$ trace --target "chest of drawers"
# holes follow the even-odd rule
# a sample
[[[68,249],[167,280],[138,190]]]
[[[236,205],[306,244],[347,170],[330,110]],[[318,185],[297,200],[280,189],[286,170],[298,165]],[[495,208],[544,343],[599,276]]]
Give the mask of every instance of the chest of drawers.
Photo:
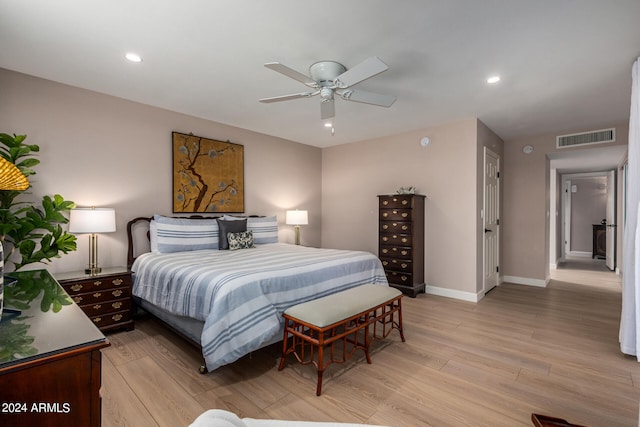
[[[56,274],[56,279],[74,301],[96,325],[103,332],[121,328],[129,330],[134,328],[132,312],[132,280],[131,273],[125,268],[107,268],[97,275],[89,275],[78,272]]]
[[[425,290],[424,275],[424,227],[425,195],[397,195],[379,195],[379,257],[383,265],[389,284],[399,289],[409,296],[414,297]]]

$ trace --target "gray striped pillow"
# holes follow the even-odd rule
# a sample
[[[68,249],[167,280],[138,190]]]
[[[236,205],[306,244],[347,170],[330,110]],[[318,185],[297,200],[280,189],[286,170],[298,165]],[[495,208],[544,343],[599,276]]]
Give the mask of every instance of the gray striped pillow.
[[[154,218],[157,228],[157,240],[158,252],[162,253],[166,253],[199,250],[204,249],[218,249],[219,241],[219,230],[216,218],[200,219],[174,218],[155,215]]]

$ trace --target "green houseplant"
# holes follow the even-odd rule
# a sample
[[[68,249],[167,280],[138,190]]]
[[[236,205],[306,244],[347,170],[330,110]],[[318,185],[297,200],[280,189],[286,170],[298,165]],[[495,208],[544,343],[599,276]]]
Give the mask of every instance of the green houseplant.
[[[74,203],[57,194],[52,197],[45,195],[39,205],[35,203],[22,200],[18,197],[23,192],[3,189],[0,193],[0,241],[4,247],[4,256],[5,264],[11,263],[16,271],[29,264],[40,262],[50,262],[52,258],[60,257],[61,253],[65,254],[76,250],[76,237],[62,228],[62,224],[66,224],[69,220],[62,214],[75,207]],[[11,135],[4,133],[0,133],[0,155],[15,165],[27,177],[35,174],[33,167],[39,164],[40,160],[34,158],[34,153],[39,152],[39,146],[25,143],[26,135]]]

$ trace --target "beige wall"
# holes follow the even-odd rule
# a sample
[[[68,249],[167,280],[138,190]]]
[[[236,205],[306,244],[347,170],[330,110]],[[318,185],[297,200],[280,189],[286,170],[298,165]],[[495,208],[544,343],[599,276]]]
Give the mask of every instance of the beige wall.
[[[100,236],[100,263],[105,266],[126,265],[126,221],[137,216],[148,216],[154,213],[172,214],[172,180],[171,131],[177,131],[242,144],[245,148],[245,213],[250,214],[278,215],[281,224],[280,241],[293,242],[293,229],[283,224],[285,209],[298,208],[309,210],[309,226],[304,226],[301,236],[302,244],[320,245],[321,181],[321,149],[241,129],[76,88],[5,70],[0,69],[0,132],[27,134],[27,142],[40,145],[40,165],[36,167],[32,194],[27,198],[39,200],[42,195],[59,193],[81,206],[115,207],[117,219],[117,232]],[[55,260],[50,267],[53,272],[82,269],[87,261],[88,245],[87,236],[80,236],[78,251]]]
[[[364,250],[378,254],[378,195],[394,193],[400,186],[415,186],[419,193],[427,196],[425,226],[425,280],[430,291],[464,299],[474,298],[479,287],[478,256],[481,262],[478,223],[481,200],[482,183],[478,184],[478,174],[482,175],[482,146],[498,147],[496,151],[501,154],[502,141],[475,118],[454,123],[381,138],[323,149],[322,159],[322,246]],[[427,136],[432,140],[427,149],[418,144],[422,136]]]
[[[547,154],[556,152],[556,134],[527,137],[505,142],[503,185],[504,190],[503,259],[505,281],[543,286],[549,278],[549,237],[550,217],[557,212],[550,212],[550,163]],[[564,152],[575,150],[596,150],[612,145],[626,145],[628,137],[628,123],[609,126],[616,128],[616,142],[609,144],[599,144],[584,148],[564,148]],[[522,150],[525,145],[532,145],[535,150],[530,154],[524,154]],[[565,134],[591,130],[593,129],[578,129],[560,133]],[[556,234],[561,232],[558,224]]]

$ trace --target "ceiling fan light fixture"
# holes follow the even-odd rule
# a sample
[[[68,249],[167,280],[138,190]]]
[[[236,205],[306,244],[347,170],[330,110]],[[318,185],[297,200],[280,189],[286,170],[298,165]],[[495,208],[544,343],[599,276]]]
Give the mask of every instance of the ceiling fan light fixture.
[[[131,52],[129,52],[125,54],[125,58],[130,62],[135,63],[140,63],[143,61],[142,57],[138,54]]]

